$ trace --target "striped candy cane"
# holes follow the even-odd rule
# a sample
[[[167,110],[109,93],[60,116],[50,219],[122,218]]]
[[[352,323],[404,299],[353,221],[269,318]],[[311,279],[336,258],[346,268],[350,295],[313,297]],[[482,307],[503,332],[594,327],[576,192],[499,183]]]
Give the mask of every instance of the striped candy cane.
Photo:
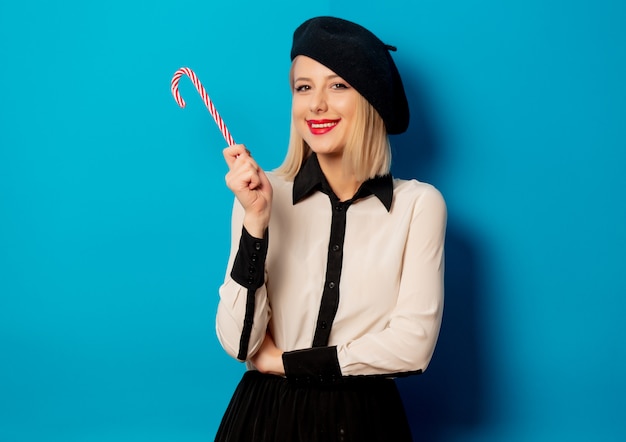
[[[181,108],[184,108],[186,104],[184,100],[181,96],[178,89],[178,84],[182,75],[187,75],[191,80],[201,96],[206,106],[219,128],[224,138],[229,146],[235,144],[234,140],[221,117],[214,106],[205,89],[196,75],[190,68],[184,67],[176,71],[171,81],[171,91],[176,101]]]

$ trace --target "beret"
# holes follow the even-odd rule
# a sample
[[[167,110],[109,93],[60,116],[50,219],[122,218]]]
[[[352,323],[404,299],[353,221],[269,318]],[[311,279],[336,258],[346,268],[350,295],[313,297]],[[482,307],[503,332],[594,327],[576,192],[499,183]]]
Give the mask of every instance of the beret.
[[[398,134],[406,131],[409,123],[409,108],[401,77],[389,51],[397,49],[385,44],[367,29],[355,23],[335,17],[322,16],[309,19],[300,25],[294,32],[291,53],[292,62],[298,55],[307,56],[326,66],[350,84],[374,107],[381,117],[389,134]]]

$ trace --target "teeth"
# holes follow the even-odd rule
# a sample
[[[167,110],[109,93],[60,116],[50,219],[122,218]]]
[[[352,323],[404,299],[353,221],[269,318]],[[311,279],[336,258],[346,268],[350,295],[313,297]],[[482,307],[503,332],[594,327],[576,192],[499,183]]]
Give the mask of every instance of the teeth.
[[[338,123],[336,122],[329,122],[327,123],[320,123],[322,124],[316,123],[311,123],[311,127],[315,129],[326,128],[334,126]]]

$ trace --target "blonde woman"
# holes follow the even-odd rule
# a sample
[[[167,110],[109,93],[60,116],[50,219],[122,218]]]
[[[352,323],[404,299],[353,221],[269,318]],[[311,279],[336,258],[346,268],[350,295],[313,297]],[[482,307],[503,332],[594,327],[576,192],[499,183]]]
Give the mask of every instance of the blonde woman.
[[[446,206],[439,192],[431,185],[412,180],[394,179],[390,174],[391,154],[387,135],[406,131],[410,113],[401,79],[388,47],[368,30],[352,22],[332,17],[317,17],[306,21],[295,30],[291,54],[292,120],[290,144],[283,165],[273,172],[265,174],[242,144],[229,147],[223,151],[229,170],[225,181],[236,197],[232,217],[232,247],[217,314],[217,333],[222,346],[231,356],[246,362],[248,369],[234,394],[220,426],[216,441],[411,441],[409,425],[393,377],[423,373],[431,359],[440,328],[443,306],[443,274]]]

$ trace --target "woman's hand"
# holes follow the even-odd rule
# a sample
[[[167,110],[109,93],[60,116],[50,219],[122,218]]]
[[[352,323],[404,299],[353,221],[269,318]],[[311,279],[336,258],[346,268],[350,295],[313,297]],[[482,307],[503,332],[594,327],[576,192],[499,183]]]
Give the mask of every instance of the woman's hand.
[[[223,152],[229,171],[226,176],[226,184],[233,192],[245,210],[243,225],[251,236],[262,238],[269,223],[272,199],[272,187],[266,175],[250,155],[244,145],[234,145],[226,148]]]
[[[284,367],[282,359],[283,351],[277,348],[268,330],[267,332],[264,341],[255,355],[250,358],[250,362],[262,373],[284,376],[285,374]]]

